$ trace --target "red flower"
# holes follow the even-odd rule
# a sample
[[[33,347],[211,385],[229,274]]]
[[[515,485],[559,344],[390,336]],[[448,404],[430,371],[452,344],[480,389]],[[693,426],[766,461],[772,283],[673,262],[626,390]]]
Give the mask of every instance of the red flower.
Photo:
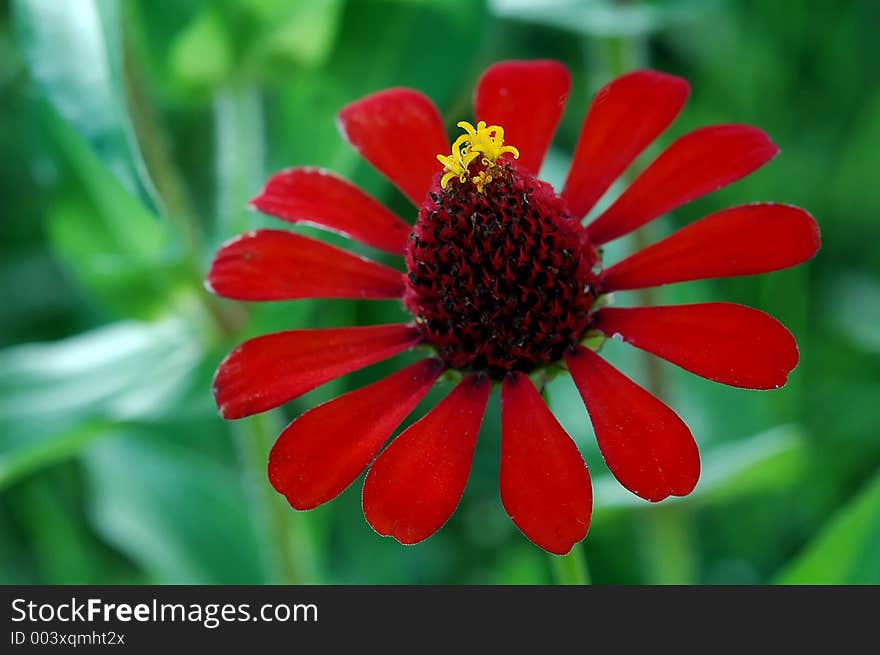
[[[451,517],[463,493],[492,383],[501,385],[502,429],[500,484],[503,506],[524,534],[543,549],[563,555],[588,532],[592,502],[589,473],[574,443],[551,414],[528,375],[553,364],[567,366],[587,406],[603,456],[615,477],[630,491],[650,501],[689,494],[698,482],[700,463],[696,443],[682,420],[669,408],[580,343],[589,335],[615,336],[704,377],[738,387],[770,389],[782,386],[799,359],[793,336],[771,316],[729,302],[643,308],[611,308],[595,301],[608,293],[698,279],[756,274],[793,266],[814,256],[820,244],[817,223],[803,209],[774,203],[749,204],[720,211],[605,269],[597,248],[686,203],[750,174],[779,152],[763,131],[745,125],[718,125],[695,130],[672,143],[611,206],[584,228],[580,222],[619,176],[678,115],[690,91],[686,80],[653,71],[639,71],[617,78],[599,92],[589,109],[562,194],[535,177],[563,112],[571,82],[565,67],[553,61],[510,62],[495,64],[480,78],[475,95],[476,127],[466,123],[450,154],[441,116],[427,97],[407,88],[378,92],[342,109],[340,129],[356,150],[406,194],[420,210],[413,228],[350,183],[326,171],[303,167],[274,175],[253,205],[288,222],[317,225],[406,258],[407,275],[304,236],[277,230],[258,230],[223,245],[208,275],[208,287],[221,296],[250,301],[307,298],[400,298],[415,320],[409,324],[280,332],[249,340],[233,351],[219,367],[213,389],[222,416],[231,420],[274,408],[328,381],[422,344],[434,354],[387,378],[323,404],[298,417],[282,432],[270,455],[269,481],[297,509],[310,509],[339,495],[375,459],[362,491],[365,517],[376,531],[410,545],[429,537]],[[376,458],[383,445],[444,372],[460,370],[464,378],[438,406],[404,431]]]

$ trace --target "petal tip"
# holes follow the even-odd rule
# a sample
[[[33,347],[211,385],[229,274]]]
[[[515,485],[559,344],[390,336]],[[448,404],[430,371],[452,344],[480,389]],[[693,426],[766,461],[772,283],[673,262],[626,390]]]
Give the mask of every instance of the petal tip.
[[[302,502],[290,496],[285,496],[292,509],[299,511],[308,511],[314,509],[322,503],[316,502]]]
[[[400,545],[407,547],[416,545],[425,541],[435,533],[425,535],[414,535],[408,530],[401,531],[394,528],[384,530],[371,523],[370,519],[365,515],[366,522],[375,533],[384,538],[392,539]]]
[[[585,536],[570,542],[567,541],[564,543],[568,545],[552,546],[543,546],[537,545],[547,552],[560,557],[568,555],[574,546],[584,540],[586,536]]]
[[[213,295],[219,296],[214,286],[211,278],[211,274],[213,270],[213,265],[211,270],[208,274],[203,281],[203,285],[204,289]]]
[[[270,483],[276,492],[283,496],[291,508],[296,511],[309,511],[327,502],[333,498],[309,497],[304,494],[304,488],[297,489],[295,483],[291,485],[291,480],[283,476],[284,463],[279,461],[280,457],[277,453],[275,445],[270,452],[267,468],[267,476]],[[289,455],[285,460],[290,460]]]
[[[240,410],[236,411],[227,401],[222,403],[218,403],[218,414],[223,420],[232,421],[239,420],[250,415]]]
[[[339,112],[336,119],[336,124],[337,130],[343,140],[357,152],[361,151],[351,138],[347,128],[345,113],[351,105],[348,105]]]
[[[683,100],[687,99],[691,92],[691,86],[689,82],[686,78],[663,71],[652,69],[638,69],[626,75],[634,77],[650,78],[663,83],[675,89],[681,95]]]
[[[781,152],[781,148],[774,142],[768,132],[756,126],[745,124],[732,124],[728,127],[733,130],[738,130],[743,138],[747,137],[753,139],[755,146],[763,151],[763,162],[766,163],[778,156]]]
[[[696,488],[699,480],[697,479],[691,484],[686,485],[680,489],[676,489],[672,491],[670,495],[677,498],[681,498],[689,496]]]
[[[695,478],[678,482],[674,485],[665,486],[648,492],[634,489],[628,489],[635,495],[653,504],[657,504],[671,498],[682,498],[691,494],[695,489],[699,481],[699,474]]]
[[[309,511],[316,508],[332,499],[324,499],[326,500],[315,499],[307,500],[299,498],[295,493],[288,488],[282,488],[279,481],[277,487],[275,483],[271,484],[279,494],[283,495],[285,499],[293,510],[300,512]]]
[[[766,387],[767,390],[774,390],[783,388],[787,385],[791,376],[799,365],[799,349],[797,343],[792,335],[792,341],[791,350],[789,354],[789,361],[784,368],[780,370],[780,377],[770,386]]]

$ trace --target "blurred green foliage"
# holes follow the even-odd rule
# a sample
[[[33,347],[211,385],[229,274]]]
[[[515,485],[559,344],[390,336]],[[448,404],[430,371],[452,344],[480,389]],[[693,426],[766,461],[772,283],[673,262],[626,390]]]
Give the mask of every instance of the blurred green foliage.
[[[705,470],[698,490],[687,499],[650,506],[623,491],[606,473],[576,390],[563,377],[551,383],[551,405],[586,456],[595,480],[595,517],[585,546],[592,577],[598,583],[880,583],[880,186],[880,4],[871,0],[642,0],[490,0],[14,0],[0,4],[0,193],[4,200],[0,268],[0,583],[545,583],[551,580],[550,562],[506,519],[497,494],[499,423],[497,408],[488,413],[463,505],[445,528],[423,545],[407,548],[373,534],[360,515],[359,485],[311,514],[294,513],[270,488],[263,474],[267,449],[285,422],[313,404],[391,372],[407,355],[335,381],[266,416],[229,424],[218,419],[209,393],[213,369],[230,347],[248,336],[293,327],[371,324],[403,318],[394,302],[303,301],[246,307],[209,298],[200,281],[216,245],[238,232],[272,222],[245,207],[270,172],[293,165],[326,166],[356,182],[410,219],[408,203],[350,150],[337,134],[334,114],[345,103],[389,85],[418,87],[435,99],[449,125],[469,117],[472,86],[484,66],[503,58],[558,58],[571,68],[574,85],[570,103],[543,174],[561,183],[590,96],[619,69],[645,64],[689,78],[693,99],[661,145],[689,129],[713,122],[745,122],[767,129],[783,155],[749,179],[692,204],[650,226],[655,238],[715,209],[752,200],[775,200],[802,205],[819,218],[824,248],[807,266],[763,277],[691,283],[661,290],[663,303],[724,299],[760,307],[784,320],[800,341],[801,362],[784,391],[760,393],[724,388],[663,364],[667,399],[691,425],[701,446]],[[644,358],[612,341],[605,352],[637,380],[645,380]],[[611,262],[634,247],[626,238],[606,254]],[[399,266],[361,245],[352,247]]]

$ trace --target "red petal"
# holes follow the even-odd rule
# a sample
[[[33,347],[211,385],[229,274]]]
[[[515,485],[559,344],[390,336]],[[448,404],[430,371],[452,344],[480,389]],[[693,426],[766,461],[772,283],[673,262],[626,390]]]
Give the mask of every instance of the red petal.
[[[363,489],[363,508],[367,521],[380,535],[393,537],[402,544],[413,544],[424,540],[440,529],[455,511],[463,494],[471,469],[474,450],[491,388],[489,378],[482,375],[473,375],[461,383],[434,409],[396,438],[377,459],[368,473]]]
[[[336,497],[360,475],[395,429],[412,411],[429,390],[442,371],[442,363],[436,359],[427,359],[416,363],[380,381],[327,402],[310,410],[295,420],[283,431],[270,453],[268,472],[270,482],[279,493],[283,494],[294,508],[301,510],[311,509]]]
[[[754,127],[742,125],[720,125],[698,129],[676,140],[643,172],[612,206],[587,227],[593,245],[599,245],[624,235],[668,212],[697,198],[715,191],[755,171],[776,156],[779,150],[764,132]]]
[[[410,89],[398,88],[374,93],[343,108],[339,114],[339,126],[343,135],[361,155],[383,174],[417,205],[422,203],[436,174],[442,167],[436,158],[437,154],[449,154],[449,145],[440,114],[431,100],[419,92]]]
[[[308,237],[279,230],[259,230],[244,234],[228,242],[217,252],[206,280],[209,289],[220,296],[241,300],[255,301],[288,300],[306,298],[401,298],[405,289],[403,273]]]
[[[515,146],[520,153],[519,164],[531,172],[537,174],[561,118],[568,98],[571,82],[570,76],[566,68],[558,62],[549,60],[531,61],[508,61],[495,64],[486,70],[477,85],[474,101],[476,118],[490,125],[501,125],[505,131],[505,144]]]
[[[656,502],[671,495],[682,496],[689,494],[697,483],[700,471],[700,462],[697,446],[688,428],[669,407],[611,366],[591,350],[578,346],[576,350],[565,356],[570,372],[582,396],[592,421],[600,449],[611,472],[623,486],[640,497]]]
[[[791,333],[773,317],[752,308],[730,303],[707,303],[689,305],[634,308],[603,308],[596,314],[594,326],[609,336],[620,335],[624,341],[672,362],[685,369],[708,379],[738,387],[757,389],[771,389],[783,386],[798,361],[797,345]]]
[[[573,215],[579,218],[584,217],[611,185],[647,146],[651,144],[675,119],[685,104],[690,90],[689,84],[684,79],[654,71],[643,70],[630,73],[616,79],[607,85],[596,95],[585,118],[563,194]]]
[[[575,444],[556,420],[528,378],[519,372],[504,379],[502,390],[502,441],[500,487],[504,507],[518,528],[533,542],[549,552],[560,555],[568,553],[575,542],[581,541],[587,534],[592,510],[592,492],[588,470]]]
[[[403,254],[411,227],[377,201],[347,181],[323,169],[311,168],[298,168],[281,172],[271,177],[260,195],[251,202],[261,212],[295,223],[304,223],[337,232],[371,246],[396,254]]]
[[[294,330],[265,335],[246,341],[231,352],[219,366],[214,381],[214,395],[222,417],[228,419],[239,418],[268,410],[287,402],[333,379],[390,357],[411,347],[421,340],[419,330],[412,325],[395,324],[366,327]]]
[[[805,210],[787,205],[766,203],[740,206],[718,212],[693,223],[663,240],[636,253],[606,270],[603,275],[603,287],[608,290],[635,289],[691,280],[764,273],[796,265],[812,257],[820,247],[819,229],[814,219]]]

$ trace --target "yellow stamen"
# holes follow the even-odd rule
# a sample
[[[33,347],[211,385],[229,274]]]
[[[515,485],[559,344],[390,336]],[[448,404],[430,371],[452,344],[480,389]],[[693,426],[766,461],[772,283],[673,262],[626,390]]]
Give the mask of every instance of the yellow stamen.
[[[476,127],[464,120],[456,124],[466,133],[461,135],[452,143],[450,155],[437,154],[437,159],[444,167],[444,174],[441,179],[441,187],[445,189],[453,178],[458,178],[460,183],[470,182],[475,185],[479,193],[483,193],[485,186],[493,180],[498,166],[498,159],[508,152],[515,158],[519,158],[519,152],[514,146],[504,146],[504,129],[497,125],[488,126],[484,121],[479,121]],[[469,167],[478,157],[484,168],[471,177]]]
[[[480,171],[476,176],[471,178],[471,182],[476,186],[479,193],[484,193],[484,187],[492,181],[493,176],[487,172],[487,170]]]

